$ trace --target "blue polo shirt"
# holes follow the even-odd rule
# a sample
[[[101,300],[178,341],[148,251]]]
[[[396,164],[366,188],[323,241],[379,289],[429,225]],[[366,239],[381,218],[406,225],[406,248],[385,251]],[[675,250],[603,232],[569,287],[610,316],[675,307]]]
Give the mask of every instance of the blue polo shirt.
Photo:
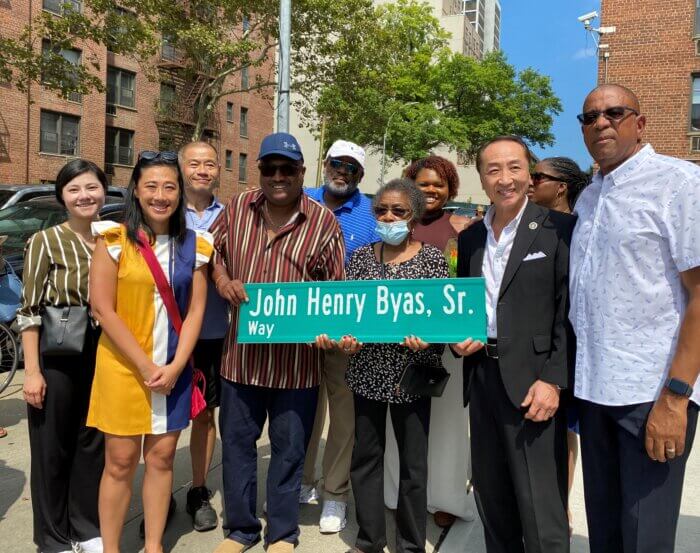
[[[333,211],[342,230],[345,243],[345,260],[346,264],[356,249],[367,244],[379,241],[379,236],[375,233],[376,220],[372,212],[370,200],[357,189],[354,194],[341,205]],[[310,197],[326,207],[323,195],[326,187],[318,188],[304,188],[305,193]]]
[[[228,303],[220,296],[216,290],[213,282],[209,281],[207,289],[207,303],[199,339],[216,339],[223,338],[228,330],[229,322],[229,310]],[[186,211],[186,220],[187,228],[194,230],[208,231],[224,207],[224,206],[213,197],[212,203],[205,210],[200,218],[195,210],[188,207]]]

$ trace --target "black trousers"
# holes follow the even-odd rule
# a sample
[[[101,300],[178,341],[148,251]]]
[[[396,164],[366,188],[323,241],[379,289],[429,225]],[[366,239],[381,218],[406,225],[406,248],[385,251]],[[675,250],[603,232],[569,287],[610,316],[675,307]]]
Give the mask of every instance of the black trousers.
[[[42,410],[28,405],[28,419],[31,456],[31,470],[30,483],[33,509],[34,541],[42,553],[53,553],[71,549],[71,541],[85,541],[99,536],[98,497],[99,485],[104,465],[104,437],[100,431],[85,426],[95,363],[97,334],[91,330],[87,337],[83,355],[76,356],[56,357],[41,356],[42,370],[46,383],[46,394]]]
[[[383,464],[386,439],[386,415],[389,408],[398,446],[400,465],[400,476],[397,512],[397,553],[425,553],[427,514],[427,457],[431,398],[422,398],[409,404],[392,404],[367,399],[354,394],[355,416],[355,442],[352,455],[351,470],[351,481],[356,504],[356,514],[359,530],[355,546],[364,553],[381,553],[387,543],[384,504]]]
[[[473,376],[470,395],[470,419],[473,480],[477,507],[484,526],[486,548],[489,553],[567,553],[569,549],[567,506],[567,448],[566,435],[567,425],[565,409],[559,409],[553,418],[545,422],[533,422],[524,418],[524,410],[513,405],[506,393],[496,360],[484,357],[484,362],[478,365]]]
[[[591,553],[672,553],[674,549],[686,463],[691,450],[697,424],[698,408],[694,403],[689,403],[685,452],[683,456],[664,463],[655,462],[648,457],[645,448],[646,422],[653,403],[646,403],[627,406],[606,406],[585,401],[578,401],[585,498]]]

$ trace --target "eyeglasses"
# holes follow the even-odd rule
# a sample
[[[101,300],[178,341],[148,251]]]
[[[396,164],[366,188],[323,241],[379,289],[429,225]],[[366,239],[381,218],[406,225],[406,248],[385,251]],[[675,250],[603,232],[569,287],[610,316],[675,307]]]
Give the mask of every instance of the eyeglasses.
[[[398,218],[403,219],[412,212],[411,210],[400,207],[395,206],[389,207],[378,205],[380,206],[374,206],[373,210],[376,216],[382,216],[386,215],[389,211]]]
[[[295,175],[299,172],[300,166],[292,164],[287,164],[287,163],[278,165],[261,163],[259,166],[259,170],[262,176],[267,177],[271,177],[275,176],[278,170],[283,177],[290,177]]]
[[[178,153],[171,151],[156,152],[158,151],[143,151],[138,155],[138,160],[142,159],[148,161],[162,161],[166,163],[176,163],[178,160]]]
[[[546,173],[540,172],[532,172],[531,177],[533,185],[538,185],[540,182],[548,180],[551,181],[566,182],[559,177],[551,175]]]
[[[614,106],[601,111],[597,110],[593,110],[577,115],[577,118],[582,125],[587,126],[596,122],[601,114],[608,120],[618,122],[625,118],[627,111],[634,113],[635,115],[639,115],[638,111],[632,108],[624,106]]]
[[[329,164],[331,168],[337,171],[342,169],[350,175],[354,175],[358,173],[360,169],[358,165],[337,159],[330,159]]]

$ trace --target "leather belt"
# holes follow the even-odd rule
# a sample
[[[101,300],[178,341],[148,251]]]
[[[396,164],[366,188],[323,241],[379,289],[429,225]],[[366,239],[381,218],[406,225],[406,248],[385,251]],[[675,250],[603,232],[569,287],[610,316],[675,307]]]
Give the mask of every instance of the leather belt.
[[[485,345],[485,352],[486,356],[493,359],[499,359],[498,352],[497,341],[493,339],[489,339]]]

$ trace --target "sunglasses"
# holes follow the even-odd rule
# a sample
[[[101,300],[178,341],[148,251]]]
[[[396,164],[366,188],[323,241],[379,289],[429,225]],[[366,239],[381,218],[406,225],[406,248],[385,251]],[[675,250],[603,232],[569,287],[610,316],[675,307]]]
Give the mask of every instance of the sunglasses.
[[[376,216],[382,216],[386,215],[389,211],[397,217],[402,219],[411,213],[411,210],[400,207],[373,206],[373,210]]]
[[[614,106],[601,111],[597,110],[593,110],[577,115],[577,118],[582,125],[587,126],[596,122],[601,114],[609,121],[619,122],[625,118],[628,111],[634,113],[635,115],[639,115],[638,111],[632,108],[624,106]]]
[[[358,165],[337,159],[330,159],[329,164],[331,168],[337,171],[342,169],[350,175],[354,175],[358,173],[360,169]]]
[[[283,177],[290,177],[298,174],[300,167],[299,165],[285,163],[280,165],[268,164],[263,163],[259,165],[259,170],[262,176],[267,177],[271,177],[275,176],[278,170]]]
[[[554,176],[546,173],[540,172],[531,172],[531,178],[534,185],[538,185],[540,182],[550,180],[548,181],[566,182],[559,177]]]
[[[170,151],[156,152],[158,151],[143,151],[138,155],[138,160],[142,159],[148,161],[162,161],[166,163],[177,163],[178,159],[178,156],[176,152]]]

